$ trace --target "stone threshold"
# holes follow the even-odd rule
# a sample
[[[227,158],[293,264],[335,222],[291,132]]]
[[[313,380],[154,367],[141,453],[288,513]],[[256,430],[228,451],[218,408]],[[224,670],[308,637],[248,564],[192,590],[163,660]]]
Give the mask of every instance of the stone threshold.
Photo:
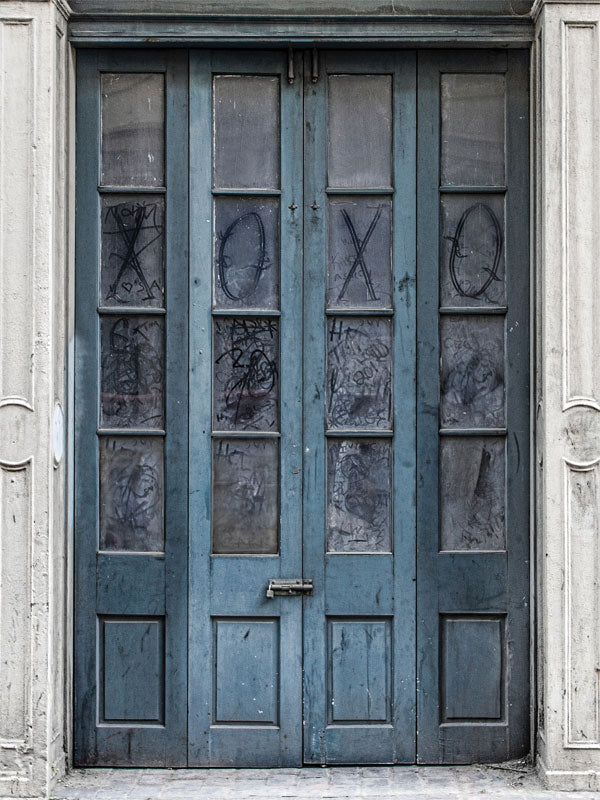
[[[380,800],[419,798],[430,800],[453,798],[467,799],[485,797],[501,800],[567,798],[582,800],[600,797],[596,792],[559,792],[544,789],[533,767],[522,762],[510,762],[504,765],[447,767],[309,767],[293,769],[153,769],[99,768],[75,769],[64,779],[57,782],[50,796],[54,800],[258,800],[294,800],[302,798]]]

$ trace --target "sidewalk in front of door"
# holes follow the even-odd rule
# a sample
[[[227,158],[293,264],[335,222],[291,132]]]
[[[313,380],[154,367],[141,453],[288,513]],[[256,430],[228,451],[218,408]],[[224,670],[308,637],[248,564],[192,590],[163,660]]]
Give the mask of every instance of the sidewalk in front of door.
[[[64,780],[57,784],[51,796],[55,800],[256,800],[293,800],[302,798],[384,800],[421,798],[428,800],[462,799],[487,797],[499,800],[549,800],[555,798],[582,800],[600,797],[600,793],[590,792],[569,793],[544,790],[533,769],[518,763],[493,767],[476,766],[458,767],[354,767],[287,769],[217,769],[171,770],[149,769],[98,769],[75,770]]]

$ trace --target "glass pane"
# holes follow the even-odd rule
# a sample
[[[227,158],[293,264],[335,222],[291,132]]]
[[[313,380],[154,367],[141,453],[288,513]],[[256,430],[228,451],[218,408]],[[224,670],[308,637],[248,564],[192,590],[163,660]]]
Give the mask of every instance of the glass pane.
[[[470,438],[442,437],[440,444],[440,533],[442,550],[505,550],[505,439],[492,437]]]
[[[120,317],[108,316],[101,319],[101,426],[111,428],[164,428],[164,317],[130,316]]]
[[[391,447],[388,441],[328,440],[327,491],[327,551],[332,552],[391,552]]]
[[[163,451],[164,443],[161,437],[154,436],[145,438],[123,437],[100,437],[100,550],[164,551],[164,460]]]
[[[467,195],[441,195],[442,238],[441,251],[440,301],[443,306],[467,306],[504,305],[506,296],[505,279],[504,231],[504,198],[497,195]]]
[[[280,164],[280,127],[279,78],[275,76],[235,75],[221,75],[214,78],[214,186],[222,188],[278,188]]]
[[[131,186],[164,186],[164,129],[165,113],[164,78],[163,74],[131,73],[108,73],[102,75],[102,183],[106,185]]]
[[[328,320],[327,352],[327,428],[391,429],[392,421],[392,327],[389,319],[346,318],[335,317]]]
[[[469,318],[443,317],[440,322],[441,352],[441,427],[503,427],[505,422],[504,403],[504,318],[494,316],[474,316]]]
[[[105,195],[102,199],[101,293],[100,305],[109,306],[131,305],[135,306],[162,307],[164,303],[164,197],[140,196]]]
[[[241,198],[221,197],[216,199],[214,212],[215,228],[214,272],[215,278],[215,305],[219,308],[277,309],[279,305],[279,200],[272,198]]]
[[[278,429],[279,407],[279,328],[278,320],[264,319],[224,318],[215,320],[213,331],[214,372],[213,389],[213,426],[215,430],[237,430],[274,431]]]
[[[391,201],[379,198],[336,198],[328,200],[328,307],[363,308],[371,307],[392,308],[391,205]]]
[[[388,75],[330,75],[328,81],[328,185],[333,187],[352,188],[392,186],[392,77]]]
[[[279,508],[278,482],[279,470],[279,444],[277,440],[245,439],[219,440],[213,442],[213,500],[212,509],[213,531],[213,552],[219,554],[243,553],[248,554],[270,554],[278,552],[278,530]]]
[[[441,76],[441,184],[446,185],[504,185],[505,99],[505,77],[499,74],[446,74]]]

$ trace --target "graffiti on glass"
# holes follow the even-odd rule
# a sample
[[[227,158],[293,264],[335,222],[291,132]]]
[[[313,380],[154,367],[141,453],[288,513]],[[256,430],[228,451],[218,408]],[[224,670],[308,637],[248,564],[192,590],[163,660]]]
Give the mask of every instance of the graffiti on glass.
[[[213,403],[214,425],[217,430],[257,430],[268,431],[277,429],[279,409],[278,391],[279,387],[279,328],[276,320],[257,318],[228,318],[214,321],[214,398]]]
[[[372,442],[352,440],[335,440],[328,443],[327,489],[327,520],[328,524],[327,549],[331,552],[390,552],[391,478],[391,455],[389,442]]]

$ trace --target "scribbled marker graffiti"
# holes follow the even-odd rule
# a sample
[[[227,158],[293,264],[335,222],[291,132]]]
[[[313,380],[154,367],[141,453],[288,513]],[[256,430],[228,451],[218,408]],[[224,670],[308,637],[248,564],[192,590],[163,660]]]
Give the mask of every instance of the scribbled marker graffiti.
[[[503,246],[502,228],[494,212],[488,204],[476,203],[465,210],[460,219],[453,235],[446,237],[451,243],[448,265],[449,274],[455,291],[460,297],[474,299],[485,298],[486,293],[494,282],[500,282],[499,271]]]
[[[327,423],[329,428],[390,429],[392,420],[391,322],[386,319],[357,318],[351,321],[336,317],[328,321],[327,358]]]
[[[278,393],[279,387],[279,328],[276,320],[232,318],[214,321],[214,400],[213,409],[215,429],[220,430],[276,430],[278,425],[279,405]]]
[[[150,438],[124,437],[103,437],[100,446],[100,470],[101,486],[100,509],[100,548],[109,550],[161,551],[164,546],[163,511],[164,457],[163,441],[157,437]]]
[[[101,324],[101,422],[102,426],[123,428],[132,427],[162,427],[164,419],[164,321],[160,318],[143,316],[125,317],[105,317]]]
[[[327,548],[329,552],[376,552],[389,551],[391,545],[390,526],[391,504],[391,451],[389,442],[378,442],[354,440],[333,441],[328,442],[327,489],[328,501],[327,519],[328,523]]]
[[[102,249],[102,292],[104,304],[133,304],[157,307],[163,304],[164,269],[163,264],[164,224],[164,207],[162,200],[154,202],[124,202],[105,206],[103,210]]]

